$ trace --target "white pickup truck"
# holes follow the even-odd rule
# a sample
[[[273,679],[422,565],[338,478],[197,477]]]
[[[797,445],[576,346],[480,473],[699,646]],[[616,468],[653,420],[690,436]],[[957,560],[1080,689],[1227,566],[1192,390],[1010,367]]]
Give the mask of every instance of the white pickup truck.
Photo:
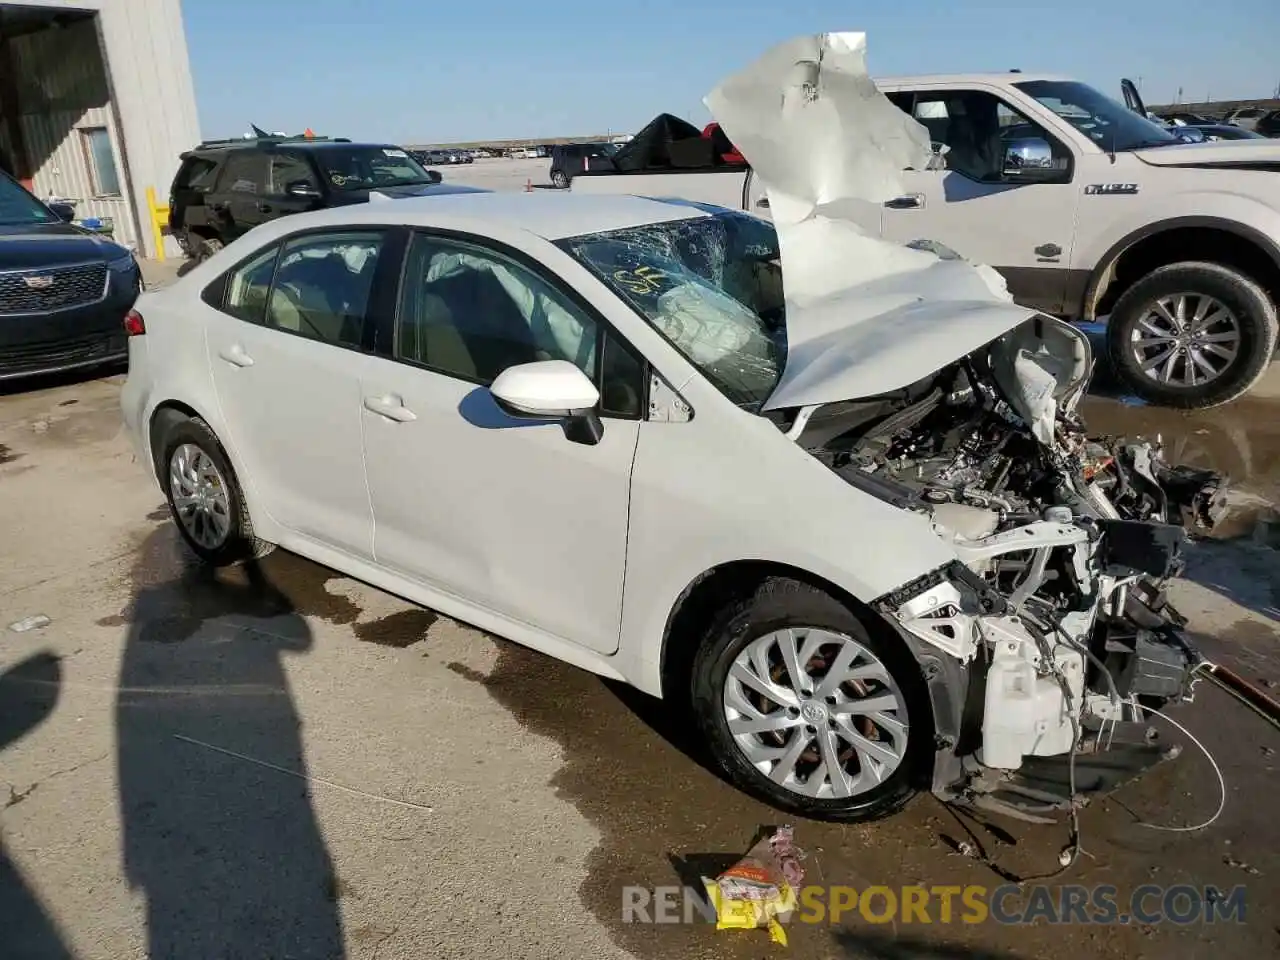
[[[1012,74],[935,76],[876,81],[882,93],[926,127],[943,162],[903,173],[906,193],[855,217],[862,228],[892,241],[932,240],[1001,271],[1015,300],[1030,307],[1075,321],[1108,317],[1107,344],[1113,367],[1139,396],[1162,405],[1197,409],[1227,402],[1247,392],[1266,370],[1275,352],[1280,294],[1280,141],[1262,140],[1189,144],[1089,85],[1058,77]],[[623,193],[701,201],[768,216],[765,189],[746,168],[666,169],[630,173],[591,171],[573,179],[574,192]]]

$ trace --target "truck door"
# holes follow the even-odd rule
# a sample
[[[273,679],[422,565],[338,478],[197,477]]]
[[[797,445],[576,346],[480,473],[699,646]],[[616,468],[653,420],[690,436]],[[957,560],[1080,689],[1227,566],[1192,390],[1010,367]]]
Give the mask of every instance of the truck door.
[[[1075,163],[1070,149],[1048,131],[990,90],[952,88],[889,93],[889,98],[928,128],[936,148],[944,153],[945,169],[905,171],[905,194],[885,202],[882,221],[884,238],[906,242],[920,239],[937,241],[974,262],[990,264],[1003,274],[1014,297],[1025,306],[1051,313],[1064,313],[1079,188],[1072,183]]]

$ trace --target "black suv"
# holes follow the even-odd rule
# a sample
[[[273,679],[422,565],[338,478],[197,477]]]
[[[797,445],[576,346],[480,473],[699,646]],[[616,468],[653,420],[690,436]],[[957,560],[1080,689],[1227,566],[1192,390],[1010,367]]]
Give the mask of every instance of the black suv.
[[[139,267],[132,253],[123,246],[68,222],[74,215],[74,208],[60,204],[46,206],[10,177],[0,172],[0,380],[111,363],[127,358],[124,320],[142,288]]]
[[[441,174],[426,169],[404,149],[393,145],[353,143],[345,139],[273,138],[209,141],[183,155],[169,194],[169,226],[187,256],[203,260],[257,225],[289,214],[368,201],[371,190],[397,197],[442,193],[473,192],[474,188],[441,185]]]
[[[568,187],[573,177],[587,169],[613,169],[612,159],[619,146],[611,143],[585,143],[556,145],[551,151],[550,179],[554,186],[562,189]]]

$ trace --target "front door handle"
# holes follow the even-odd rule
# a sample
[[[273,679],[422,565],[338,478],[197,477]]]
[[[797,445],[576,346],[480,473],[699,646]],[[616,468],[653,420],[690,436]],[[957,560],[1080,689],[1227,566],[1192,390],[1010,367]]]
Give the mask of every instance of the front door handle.
[[[259,201],[257,205],[257,210],[262,213],[270,213],[273,209],[271,205],[263,201]]]
[[[924,195],[918,193],[901,196],[884,202],[885,207],[891,209],[916,209],[924,207]]]
[[[756,205],[757,208],[762,208],[766,209],[770,208],[770,203],[768,197],[764,197],[757,200]]]
[[[220,358],[229,363],[235,366],[243,368],[252,366],[254,362],[253,358],[247,354],[243,347],[239,344],[234,344],[231,346],[219,351]]]
[[[364,409],[396,422],[410,422],[416,420],[416,414],[403,405],[401,398],[393,395],[385,395],[381,396],[366,396],[363,401]]]

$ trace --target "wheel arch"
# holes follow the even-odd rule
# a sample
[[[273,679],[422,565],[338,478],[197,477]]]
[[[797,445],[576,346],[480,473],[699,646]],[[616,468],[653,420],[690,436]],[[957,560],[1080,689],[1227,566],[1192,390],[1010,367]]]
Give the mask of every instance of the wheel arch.
[[[928,768],[917,771],[921,787],[944,793],[962,777],[958,753],[970,675],[967,665],[911,636],[866,603],[827,578],[788,563],[758,560],[737,560],[719,564],[694,578],[683,590],[669,612],[662,640],[660,665],[662,698],[682,710],[688,706],[683,694],[702,638],[716,611],[772,577],[784,577],[800,581],[827,593],[854,613],[870,633],[890,644],[900,644],[915,661],[927,709],[923,719],[933,746],[923,755],[929,757]]]
[[[767,579],[778,577],[793,579],[825,592],[854,612],[869,630],[904,643],[906,637],[877,611],[831,580],[800,567],[778,561],[743,559],[721,563],[703,572],[689,582],[676,599],[668,614],[661,642],[660,667],[663,699],[668,699],[679,690],[686,679],[703,632],[716,612],[726,604],[751,593]],[[916,654],[912,644],[905,644]]]
[[[1206,261],[1238,269],[1260,284],[1274,301],[1280,301],[1280,244],[1261,231],[1236,220],[1209,216],[1186,216],[1157,221],[1132,231],[1109,248],[1092,271],[1080,305],[1079,316],[1087,321],[1106,315],[1119,297],[1141,278],[1160,266],[1181,261]]]
[[[168,427],[181,420],[198,418],[204,422],[217,440],[233,469],[252,522],[256,531],[269,530],[274,531],[274,523],[269,516],[256,507],[258,500],[252,478],[244,468],[234,447],[223,433],[218,422],[187,402],[172,398],[159,402],[147,418],[147,448],[151,453],[153,471],[162,491],[167,493],[164,466],[161,462],[163,438]]]

